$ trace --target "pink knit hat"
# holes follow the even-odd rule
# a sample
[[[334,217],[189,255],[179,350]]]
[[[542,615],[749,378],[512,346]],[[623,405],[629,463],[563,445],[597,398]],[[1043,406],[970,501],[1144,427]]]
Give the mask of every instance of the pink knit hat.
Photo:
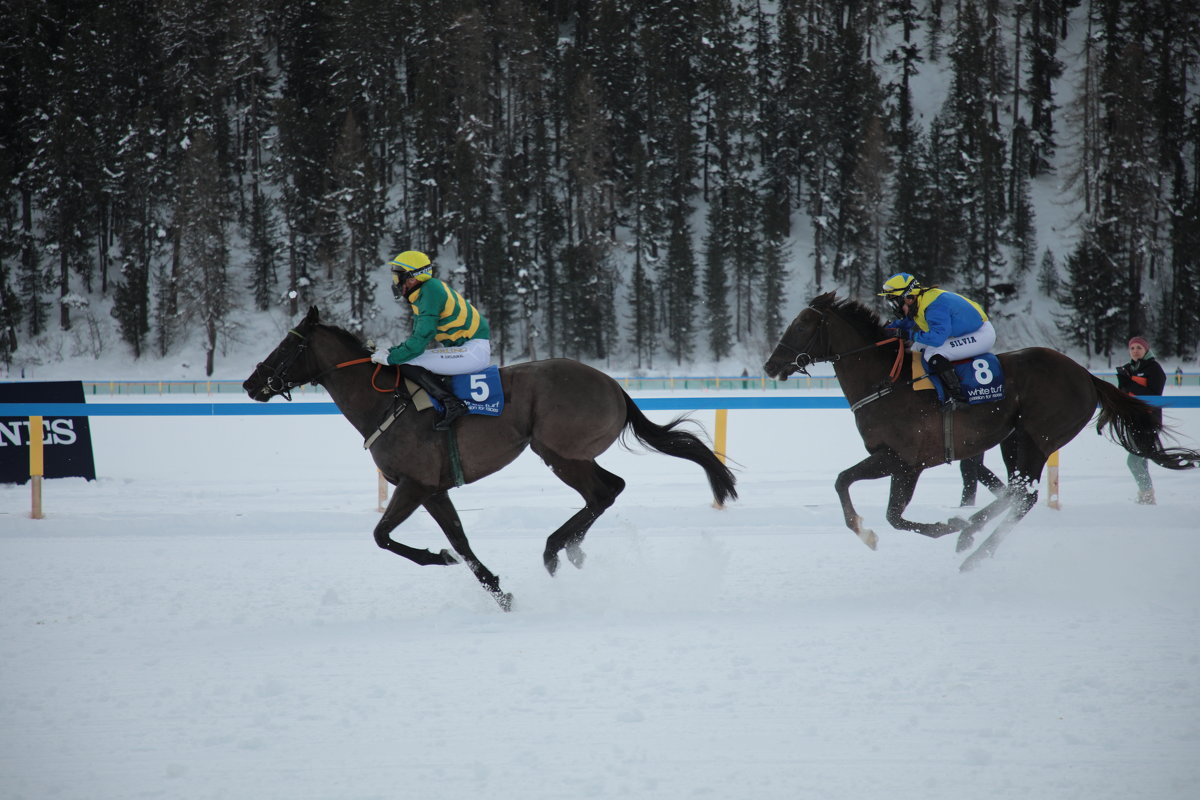
[[[1128,342],[1127,346],[1131,346],[1135,344],[1140,344],[1145,350],[1150,351],[1150,344],[1147,339],[1141,336],[1133,336]]]

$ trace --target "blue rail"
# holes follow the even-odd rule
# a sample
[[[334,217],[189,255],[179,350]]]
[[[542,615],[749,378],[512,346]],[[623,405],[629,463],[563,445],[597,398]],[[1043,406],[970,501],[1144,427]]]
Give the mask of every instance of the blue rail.
[[[54,417],[152,416],[265,416],[328,415],[341,413],[332,402],[273,403],[241,402],[221,403],[113,403],[91,404],[65,403],[35,403],[0,403],[0,418],[37,416]],[[714,397],[692,397],[636,398],[635,402],[643,410],[695,410],[847,409],[848,404],[844,397],[746,397],[742,396]],[[1143,397],[1151,405],[1173,408],[1200,408],[1200,395]]]
[[[819,374],[810,376],[795,375],[787,380],[779,381],[760,375],[732,376],[612,376],[628,391],[672,391],[687,392],[730,389],[781,390],[839,388],[836,376]],[[82,383],[86,396],[117,396],[240,395],[244,393],[243,381],[234,379],[185,380],[94,380],[83,379]],[[1168,373],[1168,386],[1200,386],[1200,372],[1187,372],[1182,374]],[[294,390],[301,395],[326,396],[323,387],[304,385]],[[1112,370],[1099,370],[1091,373],[1111,383],[1116,382]]]

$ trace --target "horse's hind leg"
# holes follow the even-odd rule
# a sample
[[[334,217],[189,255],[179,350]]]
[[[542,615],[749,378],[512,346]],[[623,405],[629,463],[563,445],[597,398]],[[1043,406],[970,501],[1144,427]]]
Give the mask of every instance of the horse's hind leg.
[[[971,555],[966,558],[960,567],[961,572],[972,569],[984,559],[992,556],[1008,532],[1020,522],[1036,504],[1039,494],[1038,486],[1046,458],[1025,431],[1019,429],[1002,443],[1001,448],[1009,473],[1009,487],[1004,496],[988,506],[985,511],[1002,504],[1012,505],[1008,512],[997,527]],[[977,514],[972,517],[972,526],[963,532],[963,536],[978,529],[986,520],[975,521]],[[961,536],[959,551],[964,549]]]
[[[979,547],[966,558],[960,566],[960,571],[967,571],[973,569],[984,559],[992,556],[1004,538],[1015,525],[1021,521],[1036,504],[1038,493],[1036,482],[1027,480],[1023,477],[1014,476],[1010,483],[1009,491],[1012,496],[1012,505],[1008,513],[997,527],[983,542]]]
[[[558,567],[558,552],[565,549],[569,560],[577,567],[582,567],[585,555],[581,548],[581,544],[588,530],[595,521],[615,500],[625,486],[625,480],[604,469],[591,460],[578,460],[566,459],[549,452],[542,451],[538,453],[564,483],[577,491],[585,500],[585,507],[576,513],[547,538],[544,554],[544,562],[549,574],[554,575]]]
[[[498,577],[479,561],[470,546],[456,510],[446,492],[442,491],[433,494],[424,500],[423,505],[444,533],[453,548],[462,558],[480,583],[496,600],[504,611],[511,610],[512,595],[501,590]]]

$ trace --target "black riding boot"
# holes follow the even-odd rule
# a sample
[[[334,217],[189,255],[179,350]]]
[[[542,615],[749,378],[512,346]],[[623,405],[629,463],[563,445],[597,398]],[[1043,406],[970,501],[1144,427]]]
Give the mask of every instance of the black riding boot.
[[[434,424],[434,429],[440,431],[449,430],[453,422],[459,417],[468,413],[468,406],[464,401],[454,395],[442,382],[441,378],[424,368],[404,363],[401,367],[401,373],[422,388],[433,398],[442,404],[444,411],[442,417]]]
[[[928,359],[929,368],[942,380],[946,390],[946,397],[944,405],[954,408],[961,402],[966,400],[962,393],[960,381],[953,365],[945,356],[938,354]]]

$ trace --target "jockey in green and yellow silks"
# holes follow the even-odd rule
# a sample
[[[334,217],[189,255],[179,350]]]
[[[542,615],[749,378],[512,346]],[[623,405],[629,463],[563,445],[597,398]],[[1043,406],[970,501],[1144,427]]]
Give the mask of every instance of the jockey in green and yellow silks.
[[[407,299],[415,316],[410,336],[401,345],[380,348],[372,356],[372,360],[382,365],[400,365],[404,373],[424,388],[446,407],[446,416],[434,428],[446,430],[454,418],[467,412],[466,406],[444,388],[439,380],[430,378],[425,371],[441,375],[458,375],[479,372],[490,363],[490,329],[485,317],[457,291],[432,275],[433,266],[428,256],[418,251],[404,251],[391,261],[392,287],[396,300]]]

